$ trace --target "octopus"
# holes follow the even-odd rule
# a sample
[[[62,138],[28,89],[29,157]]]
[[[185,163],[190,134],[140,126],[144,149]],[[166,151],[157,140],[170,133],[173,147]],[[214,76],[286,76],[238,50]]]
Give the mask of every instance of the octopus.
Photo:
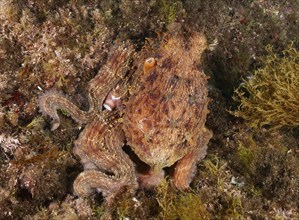
[[[150,188],[158,185],[165,175],[165,168],[172,167],[170,175],[173,185],[177,188],[182,190],[187,189],[195,174],[197,163],[205,157],[208,143],[213,133],[205,127],[206,118],[208,113],[208,101],[207,77],[203,72],[201,66],[201,56],[206,47],[206,39],[202,33],[192,32],[184,33],[178,31],[171,33],[155,50],[143,49],[140,53],[135,52],[132,42],[116,42],[110,50],[106,63],[89,83],[86,89],[88,105],[88,110],[83,110],[72,102],[70,98],[58,91],[50,91],[43,94],[39,97],[39,107],[42,113],[52,118],[52,131],[60,127],[60,118],[57,109],[64,109],[78,123],[86,125],[75,142],[73,151],[80,159],[84,169],[74,181],[74,193],[80,197],[87,197],[100,191],[108,202],[123,192],[134,193],[139,187]],[[139,166],[125,150],[123,146],[128,146],[141,162],[147,164],[147,169],[140,171]]]

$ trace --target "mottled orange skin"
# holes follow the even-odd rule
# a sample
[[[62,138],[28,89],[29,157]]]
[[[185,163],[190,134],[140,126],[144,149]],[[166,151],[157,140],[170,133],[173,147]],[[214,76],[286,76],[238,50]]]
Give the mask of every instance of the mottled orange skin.
[[[176,165],[174,175],[174,182],[177,187],[183,189],[188,187],[195,170],[195,165],[197,161],[205,156],[207,143],[211,137],[211,132],[205,128],[205,123],[208,112],[207,81],[207,77],[202,71],[200,67],[200,62],[201,54],[206,46],[205,36],[195,33],[190,37],[185,39],[179,35],[174,35],[153,54],[147,54],[155,57],[156,63],[150,70],[144,72],[140,79],[140,85],[135,87],[127,104],[124,116],[124,129],[127,142],[140,159],[152,168],[148,175],[140,176],[140,183],[146,186],[156,185],[163,176],[163,168],[172,166],[175,162],[179,161]]]
[[[205,156],[208,142],[212,134],[205,126],[206,117],[208,113],[207,78],[201,69],[200,61],[201,55],[207,45],[204,35],[197,33],[190,33],[184,38],[180,31],[171,34],[169,39],[154,50],[144,50],[135,58],[136,71],[129,67],[135,50],[130,42],[116,43],[109,54],[107,62],[100,70],[98,74],[90,81],[86,90],[90,109],[84,112],[67,97],[59,92],[53,91],[43,94],[39,100],[39,106],[42,113],[49,116],[53,119],[52,130],[57,129],[61,123],[57,109],[63,109],[68,112],[73,119],[86,126],[75,143],[74,153],[79,156],[84,167],[84,171],[77,177],[74,183],[74,191],[78,196],[87,197],[97,191],[103,193],[107,203],[111,204],[116,196],[120,194],[125,190],[134,193],[138,186],[149,187],[157,185],[164,176],[163,168],[174,165],[173,180],[175,187],[182,189],[188,188],[196,169],[196,163]],[[147,173],[137,174],[135,165],[122,149],[125,144],[129,145],[141,161],[149,165],[150,169]],[[115,106],[111,99],[112,95],[122,99],[124,106]],[[116,107],[113,111],[103,110],[101,106],[105,103],[111,105],[111,110]]]

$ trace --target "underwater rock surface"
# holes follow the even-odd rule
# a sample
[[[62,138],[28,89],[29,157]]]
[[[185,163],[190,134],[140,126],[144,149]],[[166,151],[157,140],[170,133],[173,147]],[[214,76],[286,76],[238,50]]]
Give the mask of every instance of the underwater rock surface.
[[[96,219],[100,218],[163,219],[298,219],[299,188],[298,159],[299,134],[296,120],[288,121],[286,126],[276,126],[274,119],[258,126],[251,126],[255,121],[235,117],[227,112],[236,110],[240,103],[233,100],[234,89],[252,79],[256,71],[263,71],[265,77],[256,78],[262,85],[265,78],[278,91],[287,89],[292,80],[287,77],[282,86],[271,80],[264,57],[274,57],[276,67],[299,62],[288,62],[290,56],[285,51],[289,50],[298,53],[298,38],[299,6],[298,1],[233,1],[223,0],[211,2],[207,1],[124,0],[115,2],[110,0],[89,2],[77,1],[29,1],[1,0],[0,5],[0,202],[0,219]],[[110,216],[106,215],[101,194],[95,194],[87,198],[80,198],[74,195],[73,184],[76,178],[87,165],[73,155],[74,141],[79,138],[88,117],[79,124],[71,119],[72,112],[61,110],[57,112],[61,126],[51,132],[51,121],[42,115],[38,107],[39,97],[47,91],[60,91],[84,112],[93,109],[86,92],[90,82],[108,62],[113,47],[118,47],[119,43],[129,41],[135,47],[127,67],[140,76],[144,69],[144,61],[149,57],[159,60],[154,54],[167,49],[167,40],[164,49],[161,42],[173,22],[182,27],[184,50],[200,49],[200,43],[190,46],[187,39],[194,33],[204,32],[207,39],[207,50],[195,58],[186,56],[180,58],[190,60],[198,60],[196,68],[210,77],[208,82],[209,112],[205,126],[206,113],[189,115],[190,121],[194,126],[193,136],[181,131],[177,136],[179,140],[194,141],[196,137],[205,137],[203,128],[213,131],[213,137],[209,140],[207,156],[196,165],[194,175],[187,191],[175,190],[176,180],[160,178],[164,175],[155,175],[158,185],[150,189],[138,189],[132,197],[126,188],[117,196],[117,201],[111,203]],[[134,115],[133,107],[139,105],[138,96],[144,91],[138,87],[143,84],[138,76],[127,90],[130,96],[136,96],[130,103],[125,99],[120,102],[103,93],[95,104],[94,109],[101,107],[103,101],[116,110],[106,114],[110,117],[117,111],[123,111],[122,104],[132,111],[130,118],[123,118],[116,114],[117,123],[128,123]],[[125,146],[124,151],[137,166],[137,182],[148,174],[149,167],[143,157],[139,159],[129,147]],[[252,100],[258,92],[251,93],[245,90],[239,90],[245,99]],[[163,171],[168,176],[176,176],[167,163]],[[286,110],[287,102],[278,101],[278,107]],[[280,68],[283,77],[289,75],[284,73],[291,68]],[[127,138],[134,127],[134,122],[126,132]],[[256,112],[250,110],[252,106],[248,105],[242,112]],[[169,39],[176,39],[176,31],[169,35]],[[266,106],[253,101],[255,108]],[[201,126],[195,125],[202,115]],[[150,124],[143,123],[143,128],[151,128]],[[154,73],[149,64],[148,75]],[[204,84],[205,80],[192,79],[193,84],[198,80]],[[129,141],[135,144],[137,139],[131,137]],[[164,65],[157,63],[153,62],[159,69]],[[176,71],[179,77],[185,71]],[[145,93],[152,87],[148,83]],[[198,149],[203,149],[204,144],[199,144]],[[267,45],[271,45],[272,51],[267,50]],[[203,99],[204,111],[208,110]],[[166,122],[162,120],[157,125],[161,125]],[[291,65],[292,69],[297,69],[296,65]],[[286,111],[281,111],[282,119]],[[263,118],[253,114],[254,118]]]

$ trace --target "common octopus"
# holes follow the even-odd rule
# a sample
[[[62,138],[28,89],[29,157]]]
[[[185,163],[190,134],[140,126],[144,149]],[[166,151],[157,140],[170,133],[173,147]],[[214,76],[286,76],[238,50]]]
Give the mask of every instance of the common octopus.
[[[79,156],[84,167],[84,171],[78,175],[74,183],[74,191],[78,196],[87,197],[98,191],[109,201],[125,190],[134,193],[138,187],[151,187],[157,185],[164,176],[164,168],[173,166],[172,179],[175,187],[182,189],[188,188],[196,170],[196,163],[205,156],[208,142],[213,133],[204,126],[208,112],[207,81],[208,77],[201,71],[200,61],[201,55],[206,47],[206,40],[204,35],[196,32],[185,34],[179,31],[170,34],[170,37],[154,50],[143,49],[137,57],[132,42],[117,42],[111,49],[106,63],[95,77],[88,83],[87,92],[89,110],[85,111],[76,106],[69,98],[57,91],[51,91],[39,96],[39,106],[42,113],[52,118],[52,130],[56,129],[61,125],[57,109],[64,109],[76,122],[87,125],[75,141],[74,154]],[[138,164],[134,163],[123,149],[125,145],[130,147],[140,160],[147,164],[151,168],[145,173],[138,173],[136,168]],[[131,67],[133,58],[135,56],[135,69]]]

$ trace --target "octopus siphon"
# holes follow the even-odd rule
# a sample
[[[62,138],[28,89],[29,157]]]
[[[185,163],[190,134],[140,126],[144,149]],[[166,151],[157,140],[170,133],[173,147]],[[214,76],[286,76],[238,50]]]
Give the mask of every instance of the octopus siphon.
[[[182,190],[188,188],[195,174],[197,164],[206,154],[208,142],[213,133],[205,127],[206,118],[208,113],[208,101],[207,77],[201,69],[201,56],[206,47],[206,39],[202,33],[177,31],[169,34],[155,50],[144,49],[137,54],[131,42],[116,42],[110,50],[106,63],[89,83],[86,89],[89,108],[86,110],[82,110],[63,94],[56,91],[49,91],[39,97],[39,106],[42,113],[52,118],[52,130],[57,129],[61,123],[57,109],[64,109],[78,123],[86,125],[75,142],[73,152],[80,158],[85,170],[77,176],[74,183],[74,193],[81,197],[87,197],[100,191],[108,202],[124,191],[133,193],[140,187],[149,188],[158,185],[165,175],[165,168],[172,167],[171,178],[175,187]],[[133,161],[128,153],[123,150],[124,146],[129,146],[131,150],[148,168],[139,173],[139,163]]]

